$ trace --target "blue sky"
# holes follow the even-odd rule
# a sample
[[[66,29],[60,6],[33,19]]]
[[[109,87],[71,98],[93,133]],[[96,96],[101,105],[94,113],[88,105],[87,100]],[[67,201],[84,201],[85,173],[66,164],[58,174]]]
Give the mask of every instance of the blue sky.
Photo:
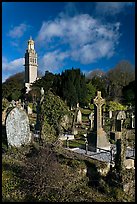
[[[114,67],[122,60],[128,60],[131,64],[135,65],[135,7],[134,2],[3,2],[2,5],[2,81],[3,81],[13,74],[24,71],[24,57],[27,47],[27,43],[31,35],[35,43],[35,48],[38,55],[38,60],[39,70],[44,74],[47,69],[53,73],[61,73],[63,70],[71,68],[80,68],[82,72],[87,73],[95,69],[99,69],[106,71]]]

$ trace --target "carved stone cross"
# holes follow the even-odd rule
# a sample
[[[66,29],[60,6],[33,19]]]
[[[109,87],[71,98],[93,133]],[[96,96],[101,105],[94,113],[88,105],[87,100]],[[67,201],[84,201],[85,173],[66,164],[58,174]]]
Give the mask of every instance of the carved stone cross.
[[[105,98],[104,100],[101,96],[101,91],[97,91],[97,95],[93,101],[96,106],[96,118],[97,122],[96,120],[97,124],[96,123],[97,132],[101,127],[102,129],[102,115],[101,108],[104,103],[105,103]]]

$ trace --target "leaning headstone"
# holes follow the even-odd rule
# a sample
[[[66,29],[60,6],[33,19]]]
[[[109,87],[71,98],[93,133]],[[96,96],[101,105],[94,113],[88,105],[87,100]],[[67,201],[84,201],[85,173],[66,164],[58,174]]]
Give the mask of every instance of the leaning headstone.
[[[16,107],[12,109],[7,116],[6,121],[6,131],[7,135],[8,145],[11,146],[19,147],[24,144],[28,144],[31,140],[31,136],[30,132],[29,121],[27,114],[24,111],[17,107]]]
[[[98,151],[98,149],[105,149],[110,150],[110,143],[108,141],[106,132],[103,130],[102,125],[102,106],[105,102],[105,101],[101,96],[101,91],[99,91],[98,90],[97,95],[93,101],[94,103],[94,109],[95,107],[94,114],[94,132],[91,139],[91,142],[95,149],[95,151]]]

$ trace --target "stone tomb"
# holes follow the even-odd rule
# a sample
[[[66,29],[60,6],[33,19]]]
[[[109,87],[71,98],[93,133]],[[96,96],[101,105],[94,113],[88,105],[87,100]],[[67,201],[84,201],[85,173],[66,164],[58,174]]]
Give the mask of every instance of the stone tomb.
[[[67,134],[63,134],[59,136],[59,140],[74,140],[75,139],[74,134],[69,134],[65,133]]]
[[[31,140],[31,136],[30,132],[29,121],[27,114],[22,110],[18,107],[16,107],[12,109],[7,116],[6,121],[6,131],[7,135],[8,145],[11,146],[19,147],[24,144],[28,144]]]

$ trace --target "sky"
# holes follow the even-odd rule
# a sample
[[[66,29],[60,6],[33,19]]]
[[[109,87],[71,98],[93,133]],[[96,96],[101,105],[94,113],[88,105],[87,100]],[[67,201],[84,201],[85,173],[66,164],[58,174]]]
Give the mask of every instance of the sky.
[[[99,69],[105,72],[114,67],[122,60],[127,60],[135,67],[135,2],[2,2],[2,81],[4,82],[7,78],[16,73],[24,71],[24,58],[27,47],[27,45],[30,35],[35,42],[35,49],[38,55],[38,68],[43,75],[47,70],[53,73],[61,73],[64,69],[80,68],[82,72],[86,74],[97,69]]]

